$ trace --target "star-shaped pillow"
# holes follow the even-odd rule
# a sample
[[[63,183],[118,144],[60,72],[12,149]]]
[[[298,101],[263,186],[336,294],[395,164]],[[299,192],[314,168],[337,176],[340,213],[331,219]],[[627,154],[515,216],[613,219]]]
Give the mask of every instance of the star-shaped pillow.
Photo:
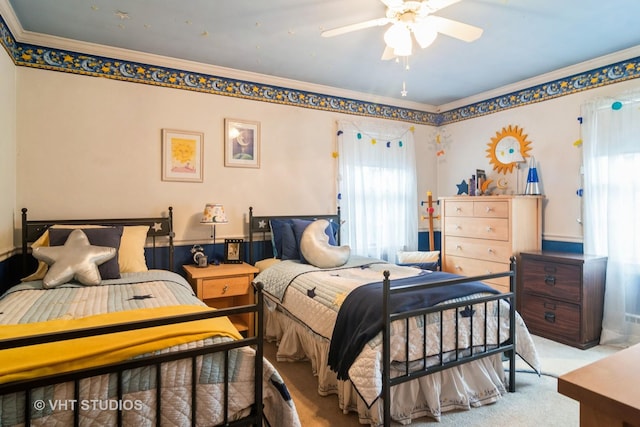
[[[116,256],[116,248],[91,245],[85,233],[77,228],[71,232],[64,246],[46,247],[38,247],[33,250],[33,255],[36,259],[41,260],[51,266],[43,279],[44,288],[52,288],[68,282],[74,279],[85,285],[98,285],[102,280],[97,266]]]

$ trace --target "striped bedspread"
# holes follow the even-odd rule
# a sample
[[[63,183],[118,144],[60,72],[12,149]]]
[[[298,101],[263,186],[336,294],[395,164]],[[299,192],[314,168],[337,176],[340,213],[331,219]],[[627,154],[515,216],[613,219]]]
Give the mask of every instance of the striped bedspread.
[[[167,271],[151,270],[147,272],[123,274],[121,279],[103,281],[101,286],[83,286],[69,283],[53,289],[43,289],[41,281],[26,282],[13,287],[0,297],[0,325],[13,325],[61,319],[76,319],[99,314],[172,306],[205,306],[195,296],[189,284],[179,275]],[[70,425],[76,405],[81,408],[81,424],[114,425],[118,413],[113,409],[119,405],[123,407],[123,425],[156,425],[156,367],[145,367],[126,371],[123,376],[123,399],[117,399],[117,381],[115,375],[104,375],[80,381],[80,394],[75,397],[72,382],[35,389],[31,394],[33,425]],[[214,425],[223,422],[224,366],[224,353],[200,356],[196,361],[197,425]],[[163,364],[161,370],[162,425],[191,425],[191,360],[180,360]],[[230,381],[230,420],[244,416],[253,402],[254,363],[255,351],[250,348],[241,348],[233,351],[229,359]],[[264,383],[265,414],[272,425],[300,425],[295,408],[288,394],[277,371],[265,360],[263,375]],[[24,422],[24,394],[17,393],[0,396],[0,425],[18,425]],[[216,336],[180,344],[152,352],[162,353],[195,348],[232,339]]]

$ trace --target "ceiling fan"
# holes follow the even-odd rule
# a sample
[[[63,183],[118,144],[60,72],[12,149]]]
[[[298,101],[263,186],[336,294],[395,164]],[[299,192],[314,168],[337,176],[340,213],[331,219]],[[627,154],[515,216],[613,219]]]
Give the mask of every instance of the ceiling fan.
[[[387,6],[386,17],[371,20],[327,30],[320,34],[324,37],[331,37],[367,28],[392,24],[386,31],[384,35],[386,47],[381,59],[385,60],[400,56],[411,56],[413,43],[411,37],[412,33],[420,47],[425,48],[433,42],[439,33],[468,42],[472,42],[480,37],[483,29],[457,21],[433,15],[437,11],[456,3],[462,0],[432,0],[414,1],[392,0],[380,0]]]

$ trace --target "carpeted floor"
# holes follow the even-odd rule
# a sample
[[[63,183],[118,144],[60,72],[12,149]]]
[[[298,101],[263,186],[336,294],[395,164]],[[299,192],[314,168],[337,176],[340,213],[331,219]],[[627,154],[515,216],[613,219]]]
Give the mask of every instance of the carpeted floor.
[[[516,377],[516,392],[507,394],[496,403],[467,411],[450,412],[443,415],[441,422],[426,418],[416,420],[410,425],[419,427],[430,426],[485,426],[508,425],[522,427],[555,426],[570,427],[579,425],[579,404],[557,392],[557,376],[593,362],[620,349],[607,346],[599,346],[586,350],[581,350],[539,337],[534,336],[544,376],[535,375],[525,363],[518,362],[518,373]],[[361,426],[355,413],[345,414],[339,409],[336,396],[321,397],[317,392],[317,382],[311,371],[311,365],[306,362],[276,362],[275,357],[276,346],[272,343],[265,343],[265,355],[276,367],[284,379],[294,400],[303,426],[317,427],[332,426]]]

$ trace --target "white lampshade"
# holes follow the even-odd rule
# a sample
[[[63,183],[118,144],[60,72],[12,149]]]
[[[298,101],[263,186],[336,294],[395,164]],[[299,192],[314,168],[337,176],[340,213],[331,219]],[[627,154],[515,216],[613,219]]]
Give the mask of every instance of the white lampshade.
[[[411,55],[412,49],[412,44],[411,33],[409,29],[406,25],[400,23],[396,23],[387,30],[384,35],[384,40],[387,45],[394,50],[394,54],[398,56],[407,56]]]
[[[222,204],[212,203],[207,203],[204,209],[202,217],[200,222],[203,224],[210,224],[227,223],[228,221]]]

